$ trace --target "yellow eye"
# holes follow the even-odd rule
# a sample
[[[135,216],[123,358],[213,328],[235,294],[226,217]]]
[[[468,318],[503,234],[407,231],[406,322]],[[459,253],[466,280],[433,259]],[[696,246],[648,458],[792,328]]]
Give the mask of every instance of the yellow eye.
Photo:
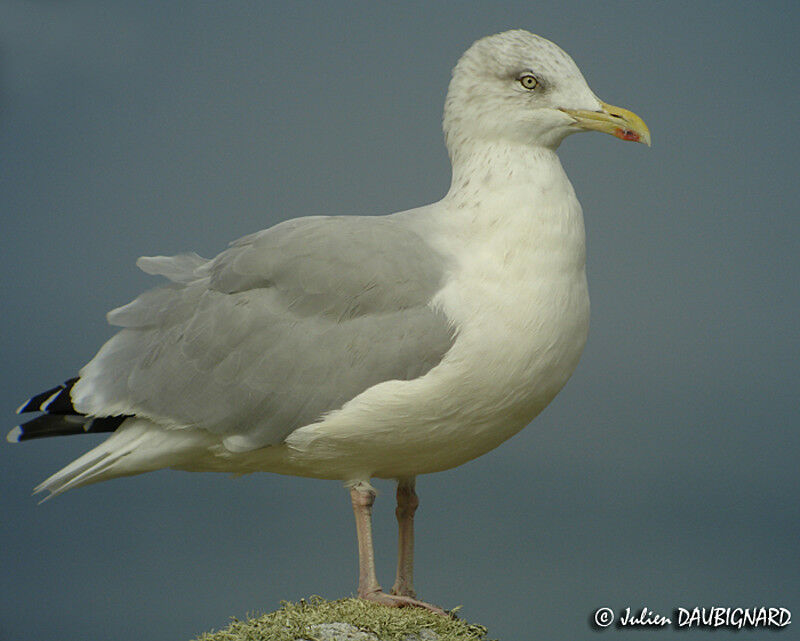
[[[519,78],[519,82],[525,89],[532,90],[536,88],[539,84],[538,80],[534,76],[530,74],[525,74]]]

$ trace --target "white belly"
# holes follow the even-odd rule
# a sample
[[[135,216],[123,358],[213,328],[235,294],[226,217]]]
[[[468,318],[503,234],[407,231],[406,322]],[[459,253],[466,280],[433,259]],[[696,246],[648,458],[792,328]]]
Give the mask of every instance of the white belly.
[[[584,278],[560,289],[559,305],[529,318],[528,323],[518,323],[507,315],[500,314],[489,320],[493,326],[486,331],[474,325],[463,331],[443,362],[422,378],[411,381],[389,381],[373,387],[319,423],[299,429],[287,438],[288,456],[282,461],[293,469],[276,471],[343,479],[381,477],[385,478],[408,477],[454,467],[490,451],[525,427],[552,400],[574,371],[585,343],[588,326],[588,300]]]
[[[526,426],[553,399],[575,369],[586,341],[589,317],[589,302],[584,267],[584,240],[581,210],[573,195],[566,211],[556,211],[547,219],[527,217],[526,212],[487,233],[474,234],[474,247],[464,247],[464,238],[459,238],[463,262],[434,301],[458,327],[457,340],[442,362],[423,377],[410,381],[389,381],[372,387],[318,423],[301,428],[289,435],[279,472],[344,479],[407,477],[451,468],[488,452]]]

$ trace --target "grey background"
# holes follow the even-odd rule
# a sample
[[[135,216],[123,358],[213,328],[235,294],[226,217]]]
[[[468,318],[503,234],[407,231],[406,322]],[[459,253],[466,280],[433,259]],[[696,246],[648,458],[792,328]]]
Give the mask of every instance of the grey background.
[[[384,214],[437,200],[449,185],[449,168],[440,133],[441,110],[451,67],[473,39],[518,26],[553,39],[574,57],[599,97],[640,113],[653,131],[653,149],[596,134],[573,136],[562,145],[561,156],[585,208],[593,321],[587,350],[572,381],[533,426],[490,454],[453,471],[419,478],[417,585],[421,596],[484,624],[499,639],[668,638],[677,631],[591,631],[587,617],[599,606],[649,608],[668,614],[674,607],[783,605],[800,618],[798,371],[798,134],[798,3],[627,3],[616,2],[368,3],[169,3],[139,2],[3,2],[0,6],[0,176],[2,300],[1,402],[6,430],[16,423],[12,410],[26,397],[73,375],[111,333],[103,314],[157,282],[134,269],[136,256],[192,250],[213,256],[230,240],[287,218],[320,213]],[[337,483],[267,475],[233,479],[222,476],[163,472],[92,486],[38,507],[28,493],[36,483],[99,441],[88,436],[0,446],[0,639],[186,639],[249,613],[312,594],[338,599],[356,589],[355,536],[348,495]],[[380,483],[375,525],[380,579],[390,585],[396,553],[392,484]],[[711,639],[705,630],[680,637]],[[775,636],[743,632],[736,639]]]

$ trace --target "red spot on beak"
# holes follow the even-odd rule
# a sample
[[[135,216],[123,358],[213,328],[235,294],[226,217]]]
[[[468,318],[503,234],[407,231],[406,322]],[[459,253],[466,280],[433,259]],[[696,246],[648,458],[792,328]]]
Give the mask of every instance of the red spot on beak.
[[[640,142],[640,135],[633,131],[625,129],[620,128],[616,128],[613,133],[614,136],[619,138],[623,140],[629,141]]]

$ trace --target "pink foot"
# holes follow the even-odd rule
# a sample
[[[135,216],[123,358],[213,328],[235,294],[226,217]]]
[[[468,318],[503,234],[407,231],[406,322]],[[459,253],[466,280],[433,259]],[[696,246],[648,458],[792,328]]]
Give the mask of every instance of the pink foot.
[[[359,598],[379,603],[391,607],[419,607],[443,616],[449,616],[442,608],[407,596],[388,594],[380,590],[363,594],[359,594]]]

